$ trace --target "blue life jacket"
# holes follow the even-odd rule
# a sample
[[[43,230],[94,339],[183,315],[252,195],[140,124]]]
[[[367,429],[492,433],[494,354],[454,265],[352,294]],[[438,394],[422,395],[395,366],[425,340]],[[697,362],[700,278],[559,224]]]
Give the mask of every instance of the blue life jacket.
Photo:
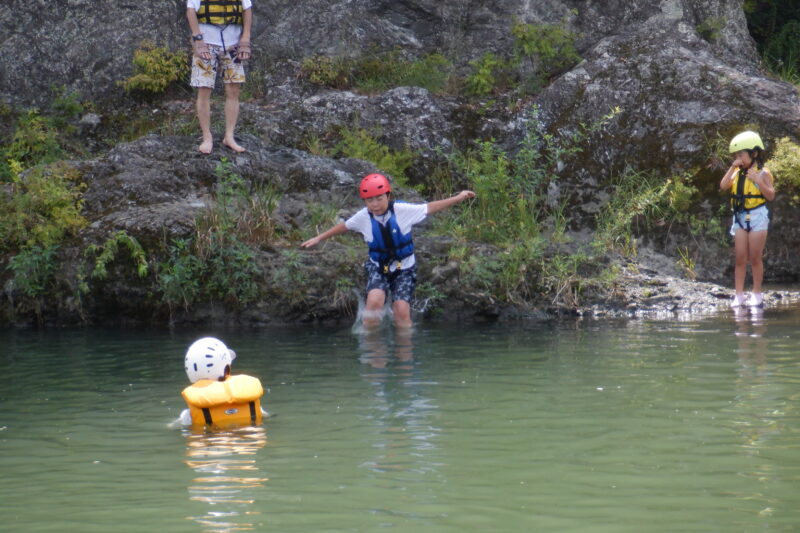
[[[394,201],[388,204],[390,216],[385,226],[377,221],[370,212],[370,216],[372,227],[372,241],[368,243],[369,251],[369,257],[380,265],[381,271],[386,275],[389,271],[389,264],[394,261],[399,262],[415,253],[411,233],[403,234],[399,227],[394,209]]]

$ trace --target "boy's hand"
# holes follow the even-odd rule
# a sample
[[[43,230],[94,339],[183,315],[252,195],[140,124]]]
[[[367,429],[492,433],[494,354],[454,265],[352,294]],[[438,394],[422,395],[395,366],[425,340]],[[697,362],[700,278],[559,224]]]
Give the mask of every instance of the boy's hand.
[[[211,59],[211,55],[210,50],[207,44],[203,41],[196,41],[192,41],[193,52],[195,56],[207,61]]]
[[[458,198],[459,196],[459,201],[462,201],[468,199],[474,198],[477,196],[476,195],[473,191],[469,190],[464,190],[459,193]]]
[[[246,41],[240,41],[237,48],[236,58],[240,61],[244,61],[248,60],[251,56],[251,47],[250,42]]]
[[[320,241],[319,237],[314,237],[306,241],[301,244],[301,247],[306,248],[310,248],[316,246]]]

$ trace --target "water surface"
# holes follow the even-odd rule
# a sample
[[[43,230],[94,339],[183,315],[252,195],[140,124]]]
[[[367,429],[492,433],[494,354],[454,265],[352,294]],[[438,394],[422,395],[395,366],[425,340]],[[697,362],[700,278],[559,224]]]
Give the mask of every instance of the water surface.
[[[369,336],[353,334],[349,328],[288,328],[253,331],[1,331],[3,379],[0,395],[0,530],[26,532],[373,531],[386,528],[402,531],[710,532],[793,531],[800,529],[800,310],[768,310],[761,316],[727,314],[693,322],[574,322],[539,325],[419,326],[411,336],[395,334],[391,328]],[[184,350],[196,337],[215,332],[238,352],[234,370],[260,377],[268,392],[263,405],[276,416],[260,427],[208,434],[166,427],[184,407],[179,392],[187,383],[182,364]]]

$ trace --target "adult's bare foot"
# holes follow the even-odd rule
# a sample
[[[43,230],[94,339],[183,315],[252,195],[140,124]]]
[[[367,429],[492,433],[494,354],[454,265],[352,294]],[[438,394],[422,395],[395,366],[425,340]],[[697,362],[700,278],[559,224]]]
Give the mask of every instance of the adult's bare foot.
[[[212,150],[213,146],[213,140],[209,139],[210,140],[205,140],[200,144],[198,149],[200,153],[205,154],[210,154]]]
[[[223,145],[233,151],[237,153],[242,153],[246,151],[246,149],[240,145],[233,139],[227,139],[227,138],[223,140]]]

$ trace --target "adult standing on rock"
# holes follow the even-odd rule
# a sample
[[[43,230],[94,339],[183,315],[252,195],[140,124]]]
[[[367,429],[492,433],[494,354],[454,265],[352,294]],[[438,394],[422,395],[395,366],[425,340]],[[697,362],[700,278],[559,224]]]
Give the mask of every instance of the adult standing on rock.
[[[762,255],[766,240],[769,223],[769,213],[765,202],[774,200],[775,194],[772,175],[763,163],[764,144],[757,132],[745,131],[734,137],[730,144],[730,152],[736,157],[720,184],[720,190],[731,190],[732,197],[733,219],[730,234],[734,236],[735,248],[735,294],[731,307],[745,306],[760,307],[764,304],[761,289],[763,277],[763,268]],[[744,298],[744,285],[748,262],[751,266],[754,287],[748,299]]]
[[[187,0],[187,18],[192,35],[193,60],[190,86],[198,88],[196,107],[202,136],[199,152],[209,154],[213,148],[213,139],[210,126],[211,98],[218,69],[222,69],[222,77],[225,88],[225,132],[222,144],[238,154],[246,150],[235,141],[234,132],[239,112],[239,96],[242,85],[245,81],[244,61],[251,57],[252,0]]]

